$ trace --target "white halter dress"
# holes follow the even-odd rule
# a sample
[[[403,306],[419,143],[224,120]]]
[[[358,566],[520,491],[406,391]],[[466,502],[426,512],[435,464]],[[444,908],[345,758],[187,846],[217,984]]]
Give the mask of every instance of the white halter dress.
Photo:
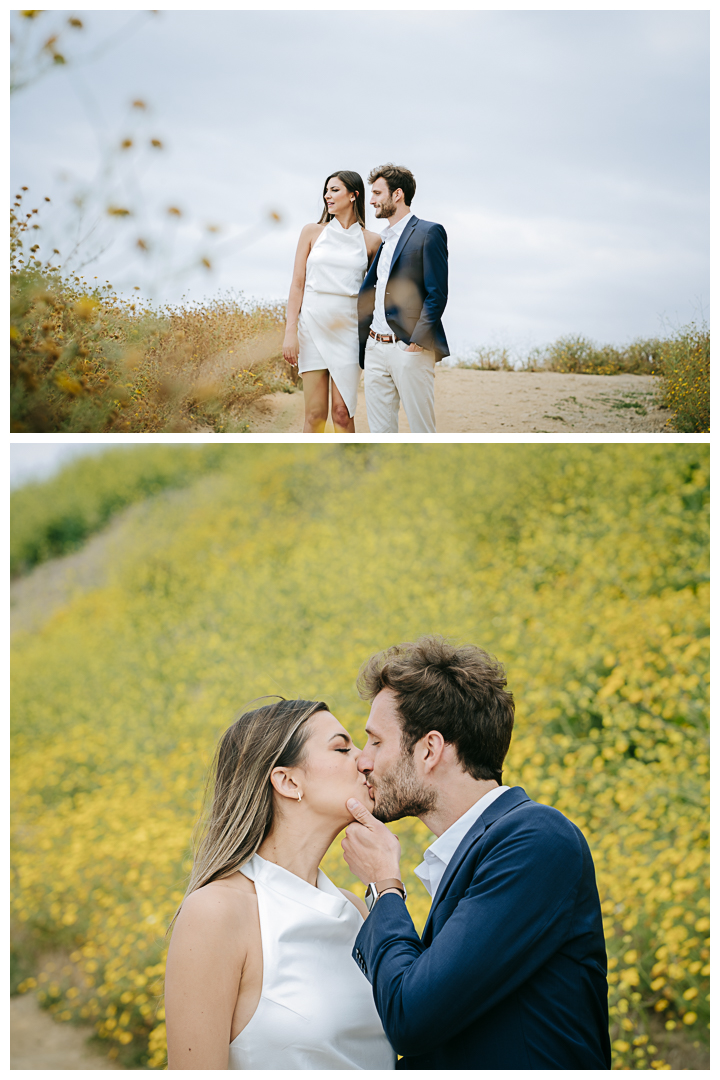
[[[360,374],[359,359],[357,296],[367,270],[368,255],[361,226],[356,222],[346,230],[333,217],[324,228],[308,255],[305,287],[298,325],[299,355],[298,369],[300,374],[314,370],[327,370],[340,393],[351,417],[355,415]]]
[[[230,1045],[228,1069],[322,1069],[395,1070],[396,1056],[385,1035],[373,1001],[372,989],[352,958],[353,943],[362,923],[362,915],[320,870],[316,887],[256,854],[240,870],[255,883],[260,921],[263,962],[263,981],[259,1004],[248,1024]]]

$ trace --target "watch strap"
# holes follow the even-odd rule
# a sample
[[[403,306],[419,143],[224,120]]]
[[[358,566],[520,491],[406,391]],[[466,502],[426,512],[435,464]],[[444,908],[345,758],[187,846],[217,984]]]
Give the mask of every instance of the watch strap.
[[[375,883],[378,896],[383,892],[392,889],[398,889],[406,898],[406,891],[403,882],[399,879],[386,879]]]

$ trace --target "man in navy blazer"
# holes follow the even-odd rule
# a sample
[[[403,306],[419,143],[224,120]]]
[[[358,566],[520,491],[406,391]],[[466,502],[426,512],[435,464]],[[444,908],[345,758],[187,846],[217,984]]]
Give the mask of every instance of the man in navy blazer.
[[[375,800],[374,817],[354,799],[347,804],[357,821],[349,826],[343,846],[350,869],[368,886],[366,899],[371,910],[356,940],[353,956],[373,987],[375,1002],[387,1035],[405,1069],[609,1069],[607,965],[600,907],[591,853],[581,831],[557,810],[532,801],[520,787],[503,787],[501,771],[512,733],[514,706],[501,665],[476,646],[456,647],[439,637],[428,637],[374,655],[362,669],[358,682],[361,694],[373,702],[367,725],[368,742],[358,762]],[[381,823],[410,815],[419,817],[437,836],[416,872],[434,898],[421,939],[406,908],[399,867],[400,841]]]
[[[370,201],[377,218],[389,221],[382,245],[369,269],[358,295],[359,362],[365,370],[365,394],[370,432],[398,432],[398,403],[402,400],[412,432],[435,432],[434,399],[434,364],[450,354],[441,318],[447,302],[448,282],[447,235],[441,225],[419,219],[409,210],[416,187],[412,172],[403,167],[390,164],[374,169],[368,180],[372,190]]]

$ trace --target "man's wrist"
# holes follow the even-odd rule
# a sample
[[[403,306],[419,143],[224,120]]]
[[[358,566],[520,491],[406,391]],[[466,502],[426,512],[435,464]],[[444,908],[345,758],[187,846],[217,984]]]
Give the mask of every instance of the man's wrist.
[[[365,902],[370,912],[381,896],[388,892],[396,892],[404,901],[406,898],[406,892],[405,887],[401,879],[398,877],[378,880],[370,883],[369,882],[365,896]]]
[[[376,883],[395,879],[399,881],[402,881],[400,870],[397,866],[393,868],[381,870],[376,874],[369,878],[368,885],[370,881]]]

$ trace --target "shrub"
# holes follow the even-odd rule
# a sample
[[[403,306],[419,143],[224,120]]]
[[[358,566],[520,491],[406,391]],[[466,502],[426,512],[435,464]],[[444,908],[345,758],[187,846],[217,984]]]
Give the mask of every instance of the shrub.
[[[510,351],[502,347],[478,347],[473,351],[473,355],[469,358],[459,361],[456,366],[467,369],[484,370],[495,370],[513,371],[515,366]]]
[[[470,356],[460,361],[457,367],[484,370],[552,371],[563,373],[606,375],[625,374],[653,375],[659,373],[661,367],[660,356],[664,343],[660,338],[637,339],[624,346],[599,345],[580,335],[568,335],[560,338],[547,346],[536,346],[528,351],[497,346],[476,348]]]
[[[11,432],[147,432],[209,430],[218,432],[244,430],[244,414],[256,398],[277,388],[291,389],[291,377],[280,353],[285,313],[281,305],[245,303],[242,298],[229,296],[193,305],[166,305],[156,309],[148,303],[118,298],[109,283],[91,287],[78,275],[64,275],[58,267],[35,259],[36,244],[24,252],[29,230],[34,228],[36,210],[21,217],[22,194],[17,195],[11,213]]]
[[[658,339],[638,339],[623,347],[608,345],[599,346],[586,338],[575,335],[561,338],[540,353],[539,367],[551,371],[586,374],[611,375],[624,373],[631,374],[658,374],[658,359],[662,342]]]
[[[674,337],[662,345],[663,404],[674,412],[670,424],[675,432],[710,432],[710,336],[708,326],[691,324],[678,331]]]

